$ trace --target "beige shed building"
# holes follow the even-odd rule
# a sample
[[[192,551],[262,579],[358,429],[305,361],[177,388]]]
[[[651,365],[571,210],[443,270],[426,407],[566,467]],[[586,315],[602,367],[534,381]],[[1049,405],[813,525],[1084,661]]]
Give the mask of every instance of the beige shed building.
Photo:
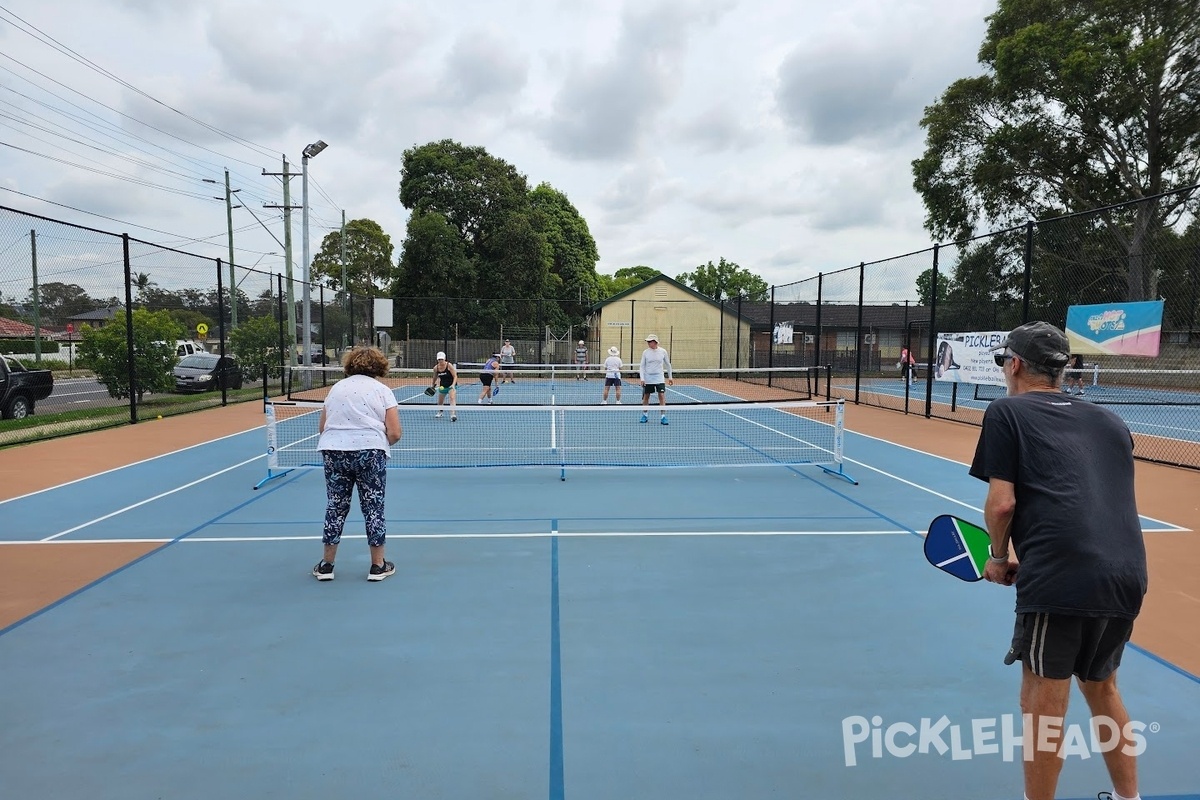
[[[603,355],[612,346],[618,347],[626,363],[637,363],[645,346],[645,337],[653,332],[668,352],[674,369],[713,369],[721,367],[749,366],[751,339],[751,321],[743,316],[740,322],[733,301],[718,302],[664,275],[660,275],[607,299],[593,307],[590,322],[591,349]]]

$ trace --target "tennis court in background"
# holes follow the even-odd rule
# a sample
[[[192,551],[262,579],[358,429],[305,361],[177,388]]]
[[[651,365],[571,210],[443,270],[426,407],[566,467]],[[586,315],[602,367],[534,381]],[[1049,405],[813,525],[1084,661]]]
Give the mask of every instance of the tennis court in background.
[[[998,799],[1019,795],[1021,749],[1014,744],[1017,672],[1001,663],[1011,626],[1011,595],[999,587],[953,581],[923,562],[920,532],[940,512],[980,521],[985,487],[962,464],[847,430],[842,463],[857,486],[804,462],[680,469],[669,466],[560,470],[552,465],[388,471],[388,556],[399,568],[388,582],[369,584],[362,517],[353,509],[332,584],[317,584],[307,573],[319,556],[324,487],[320,470],[297,469],[253,489],[266,471],[266,432],[262,426],[1,503],[0,557],[25,543],[100,550],[140,542],[150,553],[0,630],[2,794],[14,798],[408,797],[693,798],[832,797]],[[1200,682],[1192,672],[1135,646],[1126,657],[1121,680],[1131,714],[1146,726],[1141,771],[1145,798],[1200,798],[1194,762]],[[683,422],[688,410],[671,408],[671,426],[638,423],[634,407],[587,411],[586,426],[623,451],[684,452],[705,429]],[[478,406],[461,391],[459,422],[435,428],[442,450],[469,453],[509,439],[512,411]],[[1066,722],[1084,737],[1064,768],[1060,797],[1089,798],[1109,788],[1101,758],[1090,749],[1082,702],[1075,702]],[[1142,519],[1149,538],[1186,536],[1172,520]]]

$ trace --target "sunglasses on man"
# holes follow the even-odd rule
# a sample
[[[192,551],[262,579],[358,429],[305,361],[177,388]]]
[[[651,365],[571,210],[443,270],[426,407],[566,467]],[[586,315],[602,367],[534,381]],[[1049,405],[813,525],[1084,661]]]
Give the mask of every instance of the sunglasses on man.
[[[994,355],[994,361],[997,366],[1002,368],[1006,360],[1017,357],[1015,354],[1009,353],[998,353]]]

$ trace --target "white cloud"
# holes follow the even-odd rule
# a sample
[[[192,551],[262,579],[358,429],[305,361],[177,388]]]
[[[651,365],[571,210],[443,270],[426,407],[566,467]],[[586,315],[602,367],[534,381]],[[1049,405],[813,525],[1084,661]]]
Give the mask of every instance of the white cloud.
[[[588,221],[601,254],[601,272],[644,263],[672,275],[724,256],[776,283],[924,247],[923,210],[912,189],[909,162],[921,152],[920,113],[953,80],[978,72],[973,60],[994,0],[913,0],[884,7],[862,0],[834,4],[663,0],[617,3],[535,0],[526,3],[361,0],[340,6],[297,0],[283,7],[267,0],[216,0],[200,5],[140,0],[10,0],[6,8],[154,99],[150,100],[5,24],[0,29],[9,72],[0,77],[0,111],[31,120],[34,113],[56,121],[62,137],[0,120],[0,139],[46,157],[5,149],[3,186],[119,219],[121,224],[30,201],[0,189],[0,203],[154,240],[141,226],[172,232],[178,240],[216,237],[203,253],[224,258],[225,207],[213,199],[228,168],[239,199],[266,221],[279,215],[260,206],[283,203],[278,173],[285,152],[298,173],[301,147],[320,137],[331,146],[310,164],[312,248],[342,217],[376,219],[400,247],[408,214],[397,199],[402,152],[416,145],[451,137],[509,161],[535,185],[544,180],[568,195]],[[243,209],[234,211],[238,260],[249,264],[279,247]],[[104,155],[65,136],[157,164],[157,172]],[[114,140],[104,126],[123,128],[143,138]],[[83,164],[121,177],[108,178],[60,162]],[[292,204],[300,204],[301,181],[292,180]],[[122,111],[145,125],[123,119],[97,102]],[[299,213],[292,230],[299,249]]]

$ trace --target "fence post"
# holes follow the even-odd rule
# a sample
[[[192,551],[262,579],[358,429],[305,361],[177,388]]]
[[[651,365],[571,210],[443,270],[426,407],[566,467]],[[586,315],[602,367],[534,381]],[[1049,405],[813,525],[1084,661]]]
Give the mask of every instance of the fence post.
[[[138,389],[134,352],[134,337],[132,317],[133,312],[132,303],[132,286],[129,238],[128,234],[122,234],[124,279],[125,283],[125,313],[127,356],[127,368],[130,393],[129,401],[130,405],[130,423],[135,425],[138,421],[137,407]]]
[[[217,293],[218,313],[219,355],[223,360],[225,356],[225,336],[224,315],[222,267],[221,259],[216,259]],[[227,388],[228,382],[227,378],[220,381],[220,387],[223,406],[227,404]],[[236,286],[231,286],[231,294],[236,291]],[[218,369],[218,375],[227,375],[227,374]],[[237,302],[234,297],[232,302]]]
[[[775,344],[775,287],[771,286],[770,303],[769,326],[770,335],[768,353],[768,368],[773,367],[773,355]],[[772,383],[773,373],[769,372],[767,385],[771,387]]]
[[[720,306],[719,340],[718,353],[718,369],[724,368],[724,329],[725,307],[725,299],[720,299]],[[774,287],[772,287],[772,295],[774,292]]]
[[[735,350],[735,370],[740,370],[740,339],[742,315],[742,307],[743,293],[739,291],[737,302],[737,332]],[[735,380],[740,380],[740,373],[735,371]]]
[[[631,359],[636,352],[635,315],[636,301],[631,298],[630,301],[631,305],[630,316],[630,334],[631,338],[629,352]]]
[[[818,285],[814,340],[813,363],[814,368],[820,366],[822,315],[823,273],[817,273]]]
[[[857,333],[855,383],[855,404],[860,400],[862,365],[863,329],[864,302],[865,262],[860,262],[859,287],[857,317]]]
[[[282,273],[277,273],[279,320],[278,324],[279,340],[279,349],[281,393],[284,387],[285,364],[290,363],[289,359],[285,359],[285,353],[291,349],[286,343],[284,326],[285,318],[283,277]],[[264,366],[264,380],[266,379],[267,373]]]
[[[1024,259],[1024,276],[1022,318],[1022,324],[1029,321],[1029,310],[1032,278],[1031,280],[1033,253],[1033,240],[1035,223],[1031,220],[1026,223],[1026,237]]]
[[[932,398],[933,376],[932,363],[935,356],[937,329],[937,305],[939,274],[939,262],[940,244],[935,244],[933,248],[933,258],[931,278],[931,288],[930,311],[927,358],[928,362],[926,374],[925,418],[932,418]]]

